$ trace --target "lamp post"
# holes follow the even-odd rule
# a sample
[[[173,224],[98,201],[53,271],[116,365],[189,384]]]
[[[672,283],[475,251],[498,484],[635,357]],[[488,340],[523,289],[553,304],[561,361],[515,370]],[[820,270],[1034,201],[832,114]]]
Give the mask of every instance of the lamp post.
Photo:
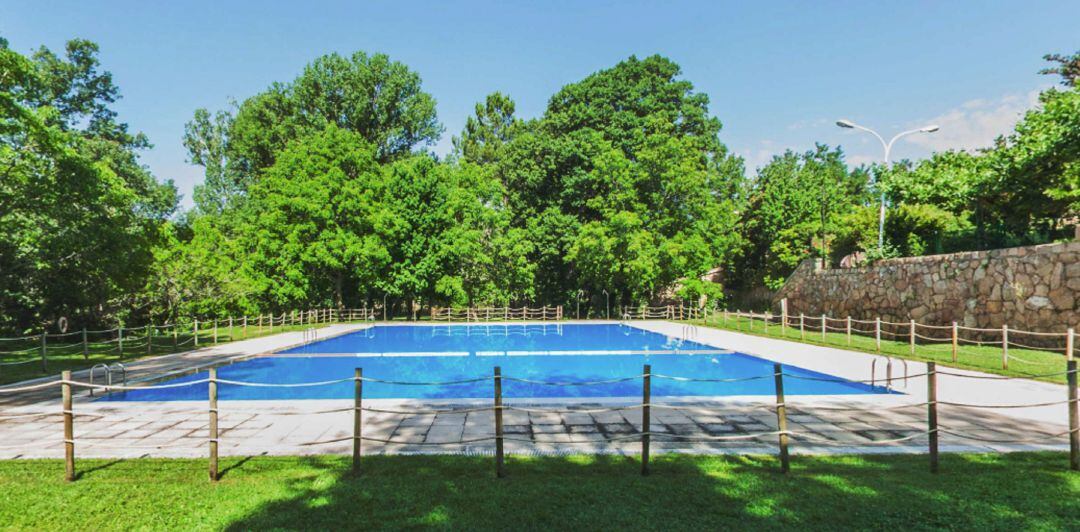
[[[838,127],[850,129],[856,129],[868,132],[878,139],[884,148],[884,164],[887,171],[890,159],[890,154],[892,147],[897,140],[908,135],[918,133],[932,133],[941,129],[936,125],[928,125],[920,128],[904,131],[893,136],[887,143],[882,136],[875,131],[871,129],[848,120],[843,119],[836,122]],[[885,193],[882,189],[880,200],[878,246],[879,252],[883,251],[883,237],[885,214]]]

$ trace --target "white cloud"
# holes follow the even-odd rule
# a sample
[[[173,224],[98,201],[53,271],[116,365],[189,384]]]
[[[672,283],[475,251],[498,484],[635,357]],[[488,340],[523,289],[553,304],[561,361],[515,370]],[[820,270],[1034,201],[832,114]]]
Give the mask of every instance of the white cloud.
[[[882,159],[880,154],[876,155],[856,154],[845,153],[844,159],[850,169],[863,165],[868,165],[876,163],[880,163]]]
[[[735,150],[735,153],[742,156],[745,161],[745,165],[748,174],[756,174],[757,170],[768,163],[775,155],[782,154],[786,149],[774,140],[767,139],[759,141],[757,146],[749,149],[741,150]]]
[[[972,151],[991,146],[994,139],[1001,135],[1008,134],[1025,112],[1035,106],[1040,90],[1034,90],[1024,94],[1008,94],[996,99],[976,99],[968,101],[940,115],[912,124],[912,128],[927,124],[938,124],[941,129],[933,134],[927,135],[915,135],[908,137],[906,141],[931,151],[942,151],[951,149]]]

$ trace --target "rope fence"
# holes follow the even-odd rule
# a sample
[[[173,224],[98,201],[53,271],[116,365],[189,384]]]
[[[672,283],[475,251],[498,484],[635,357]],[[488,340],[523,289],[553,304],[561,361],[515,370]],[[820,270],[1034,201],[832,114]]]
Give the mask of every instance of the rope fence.
[[[101,385],[72,380],[71,371],[63,371],[58,381],[18,387],[0,388],[0,394],[17,394],[58,386],[62,389],[62,407],[60,412],[0,415],[0,421],[28,418],[38,421],[61,417],[65,460],[65,480],[75,480],[75,447],[82,442],[74,437],[75,417],[101,418],[103,414],[76,414],[73,407],[73,393],[76,388],[97,389],[112,392],[165,389],[208,384],[207,417],[208,474],[211,481],[220,479],[218,454],[221,437],[219,418],[221,412],[248,415],[263,413],[304,416],[352,412],[352,435],[299,443],[304,447],[352,442],[352,469],[355,474],[361,471],[364,442],[409,446],[458,446],[484,442],[495,442],[495,470],[498,477],[505,476],[504,443],[508,441],[530,444],[556,444],[640,442],[641,474],[648,475],[652,438],[688,443],[718,443],[743,440],[776,441],[781,471],[788,472],[790,468],[789,447],[792,441],[828,445],[846,445],[850,443],[809,432],[789,429],[784,385],[786,379],[795,379],[849,383],[854,381],[786,373],[781,364],[774,364],[773,373],[733,379],[711,379],[657,374],[646,364],[638,375],[591,381],[547,381],[503,375],[499,366],[494,366],[492,375],[436,382],[403,381],[363,376],[363,368],[355,368],[353,377],[302,383],[263,383],[221,379],[213,367],[206,378],[187,382],[132,386]],[[1013,379],[999,376],[992,377],[938,370],[934,362],[928,362],[926,373],[895,378],[926,378],[928,398],[925,402],[878,407],[842,406],[820,406],[813,409],[866,413],[926,407],[926,430],[890,432],[913,432],[893,438],[859,442],[860,446],[897,444],[926,437],[930,472],[939,470],[939,436],[943,433],[958,439],[998,444],[1024,444],[1051,443],[1067,435],[1070,449],[1069,460],[1071,470],[1080,470],[1080,418],[1078,414],[1077,361],[1068,360],[1064,371],[1051,375],[1065,375],[1068,383],[1066,399],[1026,404],[973,404],[938,400],[938,377]],[[654,429],[651,420],[651,409],[704,412],[714,411],[716,407],[654,403],[652,399],[652,380],[708,382],[737,382],[770,378],[774,380],[775,404],[767,410],[777,416],[775,430],[726,435],[675,433]],[[940,424],[939,406],[986,410],[1051,407],[1067,405],[1069,430],[1055,434],[1045,434],[1013,439],[999,439],[964,433]],[[514,411],[532,414],[568,414],[620,412],[630,410],[641,411],[641,427],[629,434],[604,434],[582,441],[567,441],[507,436],[503,422],[503,412]],[[364,414],[426,415],[466,414],[490,411],[494,417],[494,433],[478,437],[436,442],[379,438],[364,434]],[[328,386],[352,381],[354,390],[352,407],[335,408],[313,412],[268,412],[249,408],[223,409],[219,402],[219,386],[296,388]],[[583,409],[534,407],[504,404],[503,381],[554,386],[592,386],[638,380],[642,383],[641,403],[626,405]],[[363,383],[377,383],[420,386],[444,386],[490,381],[492,385],[492,403],[487,406],[401,409],[364,406]],[[153,449],[169,448],[168,444],[144,446]]]
[[[1069,361],[1073,358],[1075,349],[1075,330],[1071,328],[1061,332],[1033,331],[1012,328],[1005,324],[999,328],[969,327],[953,322],[949,325],[924,324],[915,321],[897,322],[876,318],[872,320],[855,319],[851,317],[835,318],[826,315],[788,314],[786,300],[781,302],[781,314],[722,309],[710,312],[708,308],[698,313],[706,322],[718,322],[724,326],[735,330],[768,334],[770,330],[781,337],[838,345],[853,346],[856,339],[872,339],[874,352],[883,353],[882,340],[908,344],[907,354],[914,356],[921,350],[928,350],[940,354],[942,350],[947,351],[952,362],[957,363],[961,355],[986,358],[988,352],[971,351],[970,347],[997,348],[1002,370],[1008,370],[1010,360],[1034,366],[1058,364],[1060,359],[1035,360],[1030,357],[1018,356],[1009,349],[1058,355]],[[676,313],[657,317],[672,319],[700,319],[696,317],[681,318]],[[693,311],[681,315],[694,316]],[[627,319],[636,319],[638,315],[633,315]]]
[[[54,333],[43,332],[37,335],[5,338],[0,338],[0,376],[4,367],[40,364],[40,373],[48,373],[50,358],[71,357],[89,362],[92,356],[98,359],[103,356],[122,361],[128,358],[179,351],[183,348],[195,348],[269,334],[291,327],[314,326],[335,323],[375,320],[375,309],[339,309],[327,308],[248,316],[206,319],[196,317],[177,323],[93,330],[87,329]]]
[[[431,309],[430,317],[434,321],[455,321],[474,322],[497,321],[540,321],[563,320],[563,306],[557,306],[545,306],[537,308],[525,307],[466,307],[462,308],[452,307],[443,308],[435,307]]]

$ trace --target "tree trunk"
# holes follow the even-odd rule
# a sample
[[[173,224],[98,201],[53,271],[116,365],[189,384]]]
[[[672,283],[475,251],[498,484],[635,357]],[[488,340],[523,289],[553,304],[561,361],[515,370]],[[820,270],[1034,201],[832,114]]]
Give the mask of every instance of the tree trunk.
[[[338,310],[344,309],[343,298],[343,278],[340,272],[336,274],[334,291],[335,305]]]

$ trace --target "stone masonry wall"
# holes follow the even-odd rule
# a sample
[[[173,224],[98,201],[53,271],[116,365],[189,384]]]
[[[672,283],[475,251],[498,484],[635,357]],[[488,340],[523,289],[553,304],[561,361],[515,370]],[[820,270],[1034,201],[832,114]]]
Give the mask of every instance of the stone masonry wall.
[[[824,314],[838,318],[872,319],[878,316],[887,321],[905,321],[913,319],[922,324],[947,325],[954,321],[968,327],[997,328],[1006,323],[1010,328],[1039,331],[1058,332],[1076,325],[1079,317],[1077,298],[1080,293],[1080,242],[1070,242],[1004,249],[885,260],[864,268],[820,270],[813,260],[805,261],[792,275],[773,300],[774,311],[779,311],[781,299],[787,297],[789,315],[804,313],[811,316]]]

